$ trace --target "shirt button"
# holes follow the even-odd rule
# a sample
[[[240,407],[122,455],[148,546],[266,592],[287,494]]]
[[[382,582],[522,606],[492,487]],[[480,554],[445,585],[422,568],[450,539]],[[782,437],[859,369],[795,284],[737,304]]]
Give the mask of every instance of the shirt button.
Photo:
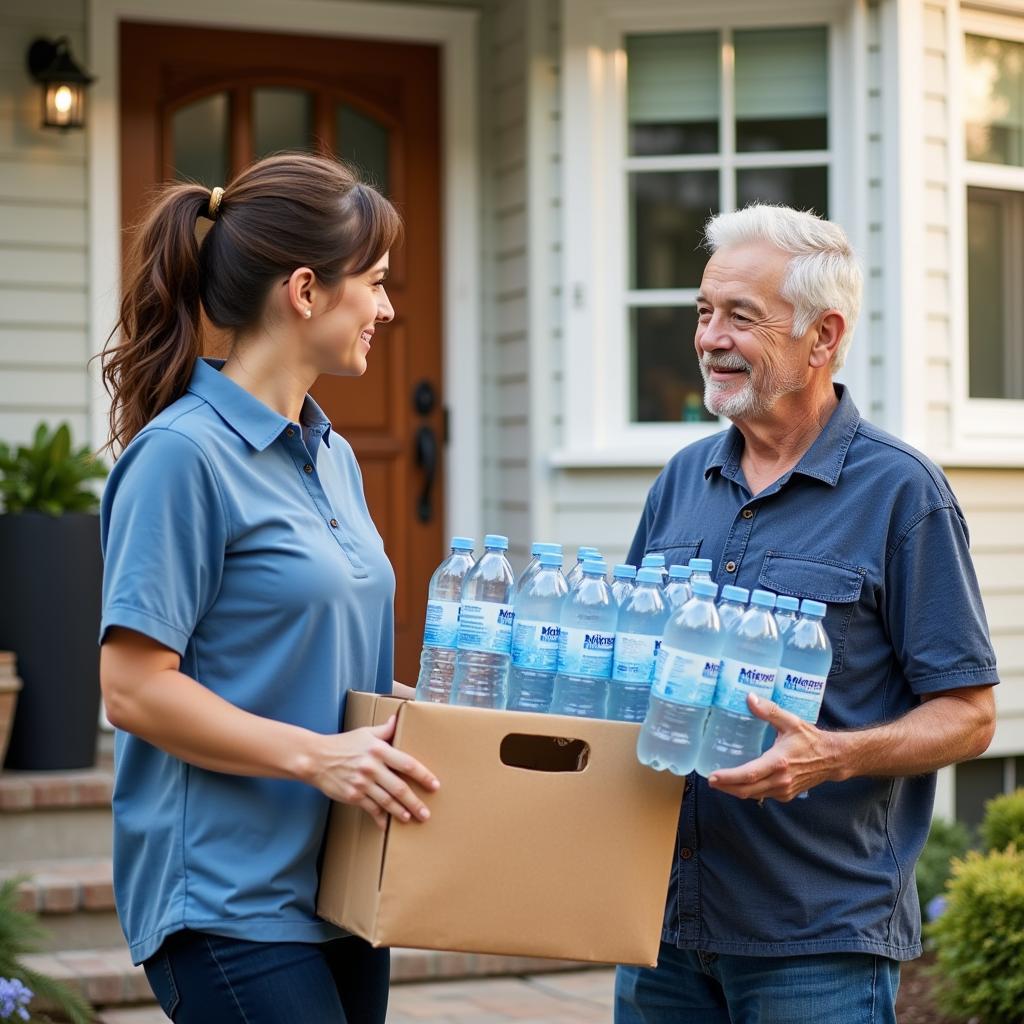
[[[742,517],[749,520],[749,519],[753,518],[754,514],[753,510],[747,508],[742,511]]]
[[[313,472],[313,468],[312,464],[306,463],[303,468],[305,473],[309,474]]]
[[[290,438],[295,436],[295,430],[290,427],[286,429],[286,436]]]
[[[686,860],[690,860],[693,856],[693,852],[691,848],[683,847],[680,851],[680,855],[681,859]]]
[[[737,566],[735,562],[730,560],[724,566],[725,570],[729,573],[735,573]]]
[[[338,528],[338,522],[336,519],[332,518],[330,521],[330,526],[333,528]]]

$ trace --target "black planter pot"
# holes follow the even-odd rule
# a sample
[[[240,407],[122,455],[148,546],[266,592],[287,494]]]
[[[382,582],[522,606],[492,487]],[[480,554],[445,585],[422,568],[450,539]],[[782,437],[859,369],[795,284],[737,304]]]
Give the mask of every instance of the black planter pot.
[[[101,612],[102,567],[98,516],[78,513],[52,517],[38,512],[0,515],[0,648],[16,652],[18,674],[23,681],[4,767],[11,769],[52,770],[92,767],[95,760],[100,695],[97,639]]]

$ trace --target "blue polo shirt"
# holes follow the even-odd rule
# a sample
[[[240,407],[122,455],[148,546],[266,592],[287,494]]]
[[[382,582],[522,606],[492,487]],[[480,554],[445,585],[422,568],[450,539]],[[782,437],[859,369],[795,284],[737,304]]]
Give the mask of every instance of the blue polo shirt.
[[[351,449],[308,396],[298,423],[291,423],[219,372],[219,363],[199,360],[185,395],[147,424],[116,462],[104,492],[101,519],[105,564],[101,640],[111,626],[127,627],[148,636],[181,655],[181,670],[231,703],[252,713],[326,734],[340,732],[348,689],[391,692],[394,575],[365,503],[360,473]],[[258,941],[324,941],[343,933],[315,916],[318,860],[330,801],[320,791],[299,782],[224,774],[192,766],[121,730],[115,741],[114,832],[114,885],[119,916],[136,963],[154,954],[168,934],[187,928]]]
[[[826,426],[796,467],[755,497],[751,495],[740,466],[744,438],[735,427],[682,449],[668,464],[651,489],[628,559],[636,565],[646,552],[663,552],[669,565],[697,556],[713,559],[716,581],[819,600],[828,604],[825,626],[835,652],[818,725],[830,730],[863,728],[897,719],[918,705],[923,695],[999,681],[961,510],[942,472],[913,448],[862,420],[845,387],[836,386],[839,403]],[[913,870],[930,828],[936,775],[907,778],[858,778],[821,785],[791,803],[744,801],[711,789],[702,777],[691,775],[683,801],[663,934],[664,941],[717,953],[774,956],[836,952],[866,952],[904,961],[920,954],[920,914]]]

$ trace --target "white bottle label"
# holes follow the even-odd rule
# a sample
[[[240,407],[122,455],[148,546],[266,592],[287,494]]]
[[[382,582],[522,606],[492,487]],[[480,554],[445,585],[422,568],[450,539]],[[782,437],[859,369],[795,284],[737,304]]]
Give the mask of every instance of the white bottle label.
[[[652,692],[663,700],[705,708],[710,707],[714,696],[722,661],[706,655],[696,654],[662,644],[658,655]]]
[[[812,724],[817,722],[823,698],[827,677],[807,674],[784,668],[780,668],[774,694],[774,698],[779,707]]]
[[[512,646],[513,664],[517,667],[548,673],[553,673],[557,670],[559,646],[560,629],[557,624],[532,620],[522,620],[515,618]]]
[[[490,602],[462,601],[459,621],[458,648],[462,650],[509,655],[511,651],[512,630],[514,619],[514,613],[511,606]]]
[[[660,638],[650,635],[626,633],[617,633],[615,639],[612,677],[617,681],[629,683],[650,683],[653,679],[656,660],[661,644]]]
[[[459,602],[435,600],[430,600],[427,606],[424,633],[424,645],[437,648],[455,649],[458,644],[459,614],[460,606]]]
[[[560,632],[558,666],[559,673],[593,678],[608,679],[611,674],[615,637],[615,633],[571,627],[561,627]]]
[[[777,669],[726,658],[722,662],[719,684],[715,692],[714,706],[747,717],[753,717],[747,705],[747,694],[754,693],[760,698],[771,700],[773,695]]]

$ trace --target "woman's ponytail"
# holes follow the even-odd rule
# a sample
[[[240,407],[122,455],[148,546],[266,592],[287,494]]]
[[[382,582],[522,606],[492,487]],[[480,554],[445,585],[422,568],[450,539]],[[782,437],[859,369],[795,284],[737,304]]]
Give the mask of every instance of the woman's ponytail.
[[[199,243],[196,236],[197,218],[207,213],[211,192],[200,185],[178,184],[165,187],[135,234],[126,265],[126,277],[118,321],[101,355],[102,379],[111,398],[109,447],[123,449],[145,424],[184,393],[190,379],[196,359],[201,355]]]

